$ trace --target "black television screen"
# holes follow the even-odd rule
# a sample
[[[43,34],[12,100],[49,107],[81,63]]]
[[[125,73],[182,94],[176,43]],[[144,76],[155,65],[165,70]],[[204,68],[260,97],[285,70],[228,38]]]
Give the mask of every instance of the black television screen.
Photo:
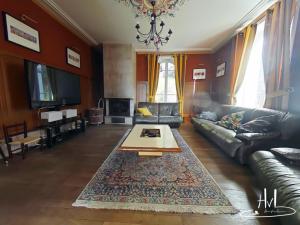
[[[41,64],[25,60],[25,71],[27,79],[28,84],[28,88],[31,108],[48,108],[57,106],[68,105],[73,105],[80,104],[81,97],[80,96],[80,76],[58,69]]]

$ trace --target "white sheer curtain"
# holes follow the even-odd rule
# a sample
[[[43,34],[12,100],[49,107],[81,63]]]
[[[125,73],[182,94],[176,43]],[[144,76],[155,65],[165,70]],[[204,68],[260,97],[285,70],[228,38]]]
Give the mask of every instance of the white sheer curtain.
[[[265,86],[263,65],[262,56],[263,43],[264,35],[264,31],[265,21],[263,20],[257,24],[257,29],[253,45],[251,51],[245,74],[244,80],[236,96],[236,105],[245,107],[254,108],[260,108],[264,106],[266,95],[266,91]]]

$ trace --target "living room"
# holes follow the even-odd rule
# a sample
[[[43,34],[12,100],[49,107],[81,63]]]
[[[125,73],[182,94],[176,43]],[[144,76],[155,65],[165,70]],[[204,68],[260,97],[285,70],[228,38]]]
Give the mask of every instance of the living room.
[[[0,4],[1,17],[0,38],[0,225],[21,224],[103,224],[107,225],[152,224],[273,224],[292,225],[300,223],[300,171],[299,167],[300,145],[300,79],[299,75],[300,39],[299,0],[258,0],[248,1],[228,0],[104,0],[100,1],[66,0],[2,0]]]

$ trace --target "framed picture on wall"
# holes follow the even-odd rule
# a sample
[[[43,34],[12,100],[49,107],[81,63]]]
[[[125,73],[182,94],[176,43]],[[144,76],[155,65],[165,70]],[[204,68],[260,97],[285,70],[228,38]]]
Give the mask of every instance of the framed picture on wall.
[[[66,48],[66,54],[67,64],[74,66],[78,68],[80,68],[80,54],[73,50],[69,48]]]
[[[196,80],[201,80],[206,79],[206,69],[193,69],[193,79]]]
[[[216,77],[224,76],[225,75],[226,67],[226,63],[225,62],[223,63],[218,65],[217,68]]]
[[[31,27],[25,24],[19,20],[4,12],[3,13],[4,23],[5,37],[7,41],[11,42],[16,44],[27,48],[37,52],[41,52],[40,51],[39,32]]]

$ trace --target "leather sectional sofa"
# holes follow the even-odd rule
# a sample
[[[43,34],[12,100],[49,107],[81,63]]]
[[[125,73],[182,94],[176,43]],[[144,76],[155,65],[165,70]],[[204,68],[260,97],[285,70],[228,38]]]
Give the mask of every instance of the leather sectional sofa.
[[[195,129],[216,144],[226,153],[231,157],[235,159],[242,164],[245,164],[250,155],[257,150],[266,149],[279,146],[294,147],[300,146],[300,117],[289,113],[268,109],[253,109],[228,105],[212,105],[204,109],[198,109],[195,113],[199,113],[202,111],[207,111],[216,112],[219,121],[224,115],[242,111],[245,111],[243,122],[241,123],[245,123],[259,117],[272,115],[276,115],[277,117],[276,131],[267,133],[246,133],[236,134],[236,132],[218,125],[214,122],[205,119],[201,119],[194,117],[191,119]]]
[[[277,189],[277,206],[281,206],[290,207],[296,210],[296,214],[289,216],[280,217],[281,223],[284,225],[300,225],[300,165],[291,164],[290,162],[285,160],[281,157],[276,155],[269,151],[258,151],[250,156],[249,160],[249,164],[256,177],[261,185],[262,191],[265,187],[269,195],[268,201],[273,197],[273,193],[274,189]],[[299,154],[300,150],[295,149]]]
[[[147,107],[148,109],[152,114],[152,116],[144,116],[136,112],[134,118],[134,123],[137,124],[167,124],[171,126],[169,127],[175,128],[179,128],[183,120],[182,116],[180,116],[179,111],[179,104],[177,103],[154,103],[144,102],[140,102],[137,104],[137,108],[142,108]]]

